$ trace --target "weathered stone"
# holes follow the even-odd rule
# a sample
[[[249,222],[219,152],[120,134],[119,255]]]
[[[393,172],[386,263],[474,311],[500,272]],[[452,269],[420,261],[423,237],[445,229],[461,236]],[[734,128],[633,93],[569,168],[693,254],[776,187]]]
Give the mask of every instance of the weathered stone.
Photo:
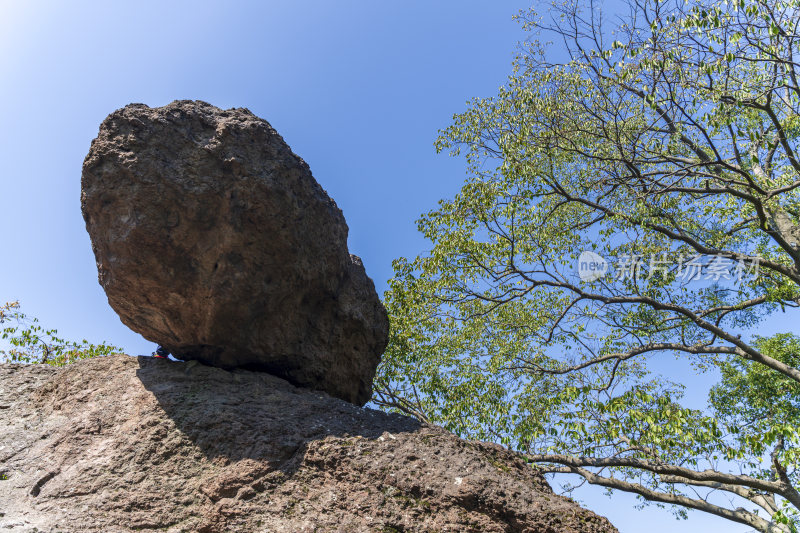
[[[269,124],[245,109],[222,110],[204,102],[177,101],[158,109],[135,103],[108,115],[84,162],[82,178],[82,209],[98,266],[99,278],[110,304],[128,327],[170,350],[176,357],[226,368],[241,367],[264,370],[298,385],[319,389],[356,404],[364,404],[370,396],[372,378],[387,341],[389,320],[359,259],[347,253],[347,226],[341,212],[312,176],[307,164],[296,155]]]
[[[228,371],[192,362],[175,363],[144,357],[115,356],[81,361],[62,368],[0,364],[0,527],[0,531],[52,533],[193,532],[338,532],[569,533],[616,533],[609,521],[552,492],[543,477],[522,459],[499,446],[464,441],[438,428],[419,424],[411,419],[360,408],[322,393],[298,389],[268,374],[240,370]]]

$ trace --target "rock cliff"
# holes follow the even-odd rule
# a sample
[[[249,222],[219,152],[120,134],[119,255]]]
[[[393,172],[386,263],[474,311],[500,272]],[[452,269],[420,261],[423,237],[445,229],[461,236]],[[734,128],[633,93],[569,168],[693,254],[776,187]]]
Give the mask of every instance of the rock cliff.
[[[418,424],[411,419],[362,408],[319,392],[300,388],[265,373],[209,367],[196,362],[182,363],[123,355],[82,361],[60,369],[44,366],[0,365],[0,524],[0,530],[15,532],[306,532],[452,532],[607,533],[617,531],[607,520],[554,493],[538,472],[499,446],[466,442],[438,428]]]

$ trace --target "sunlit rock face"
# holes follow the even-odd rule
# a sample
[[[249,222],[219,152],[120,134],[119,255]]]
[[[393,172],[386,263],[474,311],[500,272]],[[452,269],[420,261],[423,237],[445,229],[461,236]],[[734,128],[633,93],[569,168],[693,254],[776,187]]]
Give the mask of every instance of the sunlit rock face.
[[[541,474],[518,455],[495,445],[464,441],[438,427],[428,426],[409,418],[358,407],[316,391],[301,389],[266,373],[235,369],[230,371],[193,362],[177,363],[155,358],[118,355],[84,360],[59,368],[46,365],[0,365],[0,531],[15,533],[112,533],[335,532],[358,533],[392,532],[553,533],[618,533],[609,522],[564,497],[554,494]]]

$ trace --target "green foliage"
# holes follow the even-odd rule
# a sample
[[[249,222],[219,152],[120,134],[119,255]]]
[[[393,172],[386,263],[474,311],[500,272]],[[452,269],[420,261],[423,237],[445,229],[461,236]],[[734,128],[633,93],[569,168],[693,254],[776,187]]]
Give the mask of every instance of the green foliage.
[[[764,531],[795,531],[800,499],[796,486],[799,369],[796,336],[748,339],[747,333],[774,314],[800,305],[800,89],[797,85],[795,29],[800,1],[695,2],[643,0],[632,2],[632,17],[615,29],[611,46],[595,12],[570,2],[554,7],[550,23],[532,12],[520,16],[528,30],[551,34],[566,44],[571,60],[558,65],[547,58],[547,46],[532,38],[524,45],[506,85],[492,98],[475,99],[438,138],[437,149],[466,157],[468,176],[460,192],[418,220],[419,229],[432,244],[431,251],[412,260],[398,259],[385,301],[392,323],[390,342],[375,381],[377,404],[439,424],[463,436],[505,443],[551,472],[574,473],[593,483],[638,494],[644,501],[673,506],[678,516],[697,508]],[[651,373],[650,362],[654,358],[686,357],[698,372],[719,371],[723,379],[711,392],[707,411],[682,406],[683,386]],[[622,273],[622,257],[644,257],[627,276],[585,281],[577,277],[576,264],[582,250],[617,260],[615,274]],[[700,283],[681,275],[699,255],[751,271],[744,277],[723,276]],[[701,492],[722,491],[748,502],[749,508],[708,499]]]
[[[20,306],[18,302],[8,302],[0,308],[0,338],[8,344],[8,348],[0,351],[0,362],[48,364],[54,366],[62,366],[83,359],[103,356],[122,352],[119,348],[105,343],[97,344],[90,343],[85,339],[79,342],[68,341],[59,337],[56,329],[45,329],[39,323],[38,319],[28,317],[20,311]]]
[[[800,440],[800,384],[757,363],[742,359],[732,359],[719,364],[723,379],[710,391],[710,405],[720,425],[725,427],[735,442],[727,453],[734,458],[761,457],[775,449],[781,463],[791,467],[788,471],[794,485],[798,482],[796,478],[800,449],[796,448]],[[755,337],[754,344],[761,351],[794,367],[800,367],[800,338],[796,335],[787,333],[768,337]],[[767,471],[758,474],[767,478],[773,474]]]
[[[799,485],[798,472],[800,465],[800,384],[757,363],[743,359],[732,359],[720,364],[721,380],[710,392],[710,405],[719,426],[725,428],[727,435],[724,451],[727,460],[745,462],[753,476],[763,479],[781,479],[795,487]],[[787,333],[768,337],[755,337],[753,343],[761,351],[794,367],[800,367],[800,338],[796,335]],[[797,509],[786,506],[776,517],[797,527],[798,517]]]
[[[766,434],[770,427],[783,423],[800,429],[800,384],[761,365],[744,359],[733,359],[720,364],[722,376],[721,382],[711,390],[710,402],[717,415],[737,428],[741,439],[747,434],[756,436]],[[800,367],[800,338],[796,335],[787,333],[768,337],[755,337],[754,344],[761,351],[794,367]]]

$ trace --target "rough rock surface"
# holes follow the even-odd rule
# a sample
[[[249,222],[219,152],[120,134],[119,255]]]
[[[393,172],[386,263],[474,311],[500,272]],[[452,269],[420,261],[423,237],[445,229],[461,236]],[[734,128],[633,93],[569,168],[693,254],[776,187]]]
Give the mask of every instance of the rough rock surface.
[[[440,429],[415,423],[412,419],[361,408],[319,392],[301,389],[265,373],[209,367],[196,362],[176,363],[142,357],[115,356],[83,361],[61,368],[0,364],[0,530],[16,532],[290,532],[520,532],[539,533],[616,532],[609,522],[552,491],[537,471],[498,446],[465,442]]]
[[[347,253],[347,226],[340,210],[312,176],[308,166],[267,122],[245,109],[222,110],[204,102],[177,101],[158,109],[134,103],[107,116],[84,162],[82,177],[82,209],[95,254],[101,282],[110,304],[127,326],[185,360],[195,360],[226,368],[241,367],[264,370],[302,386],[314,388],[362,406],[370,398],[372,378],[387,341],[389,320],[359,259]]]

